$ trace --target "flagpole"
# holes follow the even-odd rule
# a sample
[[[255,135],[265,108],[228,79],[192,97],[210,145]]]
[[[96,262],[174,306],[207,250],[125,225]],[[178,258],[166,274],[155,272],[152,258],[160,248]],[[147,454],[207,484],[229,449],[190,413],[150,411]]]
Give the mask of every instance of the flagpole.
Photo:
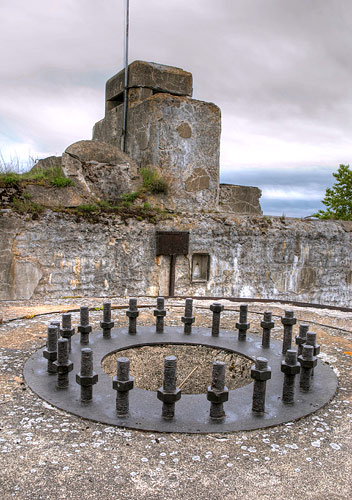
[[[124,59],[125,71],[124,94],[124,110],[123,119],[122,142],[122,150],[126,153],[126,145],[127,123],[127,119],[128,97],[128,54],[129,20],[129,0],[126,0],[125,11],[125,52]]]

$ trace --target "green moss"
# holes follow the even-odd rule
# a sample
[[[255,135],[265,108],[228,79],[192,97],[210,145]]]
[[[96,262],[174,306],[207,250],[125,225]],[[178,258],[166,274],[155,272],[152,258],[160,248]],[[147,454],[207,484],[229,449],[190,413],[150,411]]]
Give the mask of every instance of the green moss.
[[[98,211],[100,209],[94,204],[84,204],[77,206],[74,210],[75,212],[80,213],[90,213]]]
[[[74,186],[74,181],[73,183],[72,179],[65,177],[56,177],[52,179],[51,178],[50,183],[51,185],[60,188],[62,188],[70,186]]]

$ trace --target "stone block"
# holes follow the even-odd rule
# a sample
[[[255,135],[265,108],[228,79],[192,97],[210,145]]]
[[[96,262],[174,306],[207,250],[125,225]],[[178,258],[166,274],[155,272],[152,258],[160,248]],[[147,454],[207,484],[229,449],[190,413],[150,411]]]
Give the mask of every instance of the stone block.
[[[258,187],[243,186],[228,184],[220,184],[219,189],[219,209],[224,212],[230,212],[242,214],[262,214],[262,212],[259,200],[261,196],[261,191]]]
[[[138,91],[138,101],[148,97],[154,92],[166,92],[170,94],[186,96],[192,97],[192,74],[179,68],[155,63],[137,60],[129,65],[128,84],[131,93],[132,101],[136,100],[136,92],[134,88],[147,89]],[[124,90],[125,80],[125,68],[106,82],[106,101],[108,110],[122,102],[122,97],[120,97]]]
[[[106,143],[94,140],[95,141],[80,141],[68,147],[62,157],[62,164],[65,175],[74,180],[75,184],[80,186],[90,194],[100,198],[115,201],[125,192],[129,192],[134,190],[139,181],[137,166],[129,157],[111,144]]]

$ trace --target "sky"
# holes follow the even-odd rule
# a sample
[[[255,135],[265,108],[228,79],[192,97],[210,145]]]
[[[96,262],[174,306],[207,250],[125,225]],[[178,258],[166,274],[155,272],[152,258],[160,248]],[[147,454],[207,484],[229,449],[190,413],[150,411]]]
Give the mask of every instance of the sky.
[[[305,217],[319,209],[327,187],[334,183],[333,173],[341,163],[350,164],[352,155],[352,39],[351,34],[352,0],[130,0],[130,29],[129,62],[138,59],[180,67],[193,73],[194,98],[216,103],[222,110],[222,128],[220,166],[221,182],[257,186],[262,190],[261,204],[265,214]],[[38,158],[62,154],[68,145],[82,139],[91,139],[93,124],[104,116],[105,81],[123,67],[125,0],[1,0],[0,5],[0,151],[4,159],[18,158],[25,163],[29,156]]]

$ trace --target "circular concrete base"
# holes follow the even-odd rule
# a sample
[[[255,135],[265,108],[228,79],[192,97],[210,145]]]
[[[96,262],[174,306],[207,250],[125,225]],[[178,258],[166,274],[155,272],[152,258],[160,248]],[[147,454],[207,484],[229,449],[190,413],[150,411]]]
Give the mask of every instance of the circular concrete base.
[[[247,341],[238,341],[236,332],[222,330],[219,337],[212,337],[210,329],[194,327],[191,335],[184,335],[182,327],[166,327],[163,334],[155,334],[155,327],[137,327],[137,335],[129,335],[126,328],[113,329],[111,339],[105,339],[100,331],[91,334],[89,346],[80,344],[79,335],[72,336],[72,350],[70,357],[74,364],[74,368],[70,375],[70,385],[66,390],[56,389],[56,375],[47,374],[47,361],[43,357],[43,348],[29,358],[24,367],[24,377],[30,388],[39,396],[54,406],[81,417],[106,424],[129,428],[161,432],[214,433],[263,428],[295,420],[310,414],[325,405],[335,394],[337,387],[337,377],[331,368],[319,359],[312,382],[310,393],[302,393],[299,389],[299,375],[296,379],[295,403],[291,405],[284,405],[281,399],[283,380],[284,376],[281,372],[282,342],[272,340],[270,349],[262,348],[260,336],[247,334]],[[240,354],[254,360],[259,356],[267,358],[272,370],[272,378],[267,383],[265,414],[261,415],[254,414],[251,409],[252,403],[253,383],[229,392],[229,400],[224,406],[226,417],[222,422],[215,422],[210,419],[209,412],[210,405],[205,394],[186,394],[176,403],[175,418],[169,422],[161,417],[161,403],[157,398],[156,392],[136,388],[130,391],[130,413],[128,417],[120,418],[116,415],[115,406],[116,393],[112,387],[112,380],[103,370],[101,364],[103,358],[111,352],[139,346],[163,344],[181,344],[202,345],[223,349]],[[80,387],[75,381],[75,374],[80,371],[80,353],[82,347],[92,347],[94,359],[94,370],[99,376],[99,380],[93,389],[93,401],[84,404],[80,400]]]

